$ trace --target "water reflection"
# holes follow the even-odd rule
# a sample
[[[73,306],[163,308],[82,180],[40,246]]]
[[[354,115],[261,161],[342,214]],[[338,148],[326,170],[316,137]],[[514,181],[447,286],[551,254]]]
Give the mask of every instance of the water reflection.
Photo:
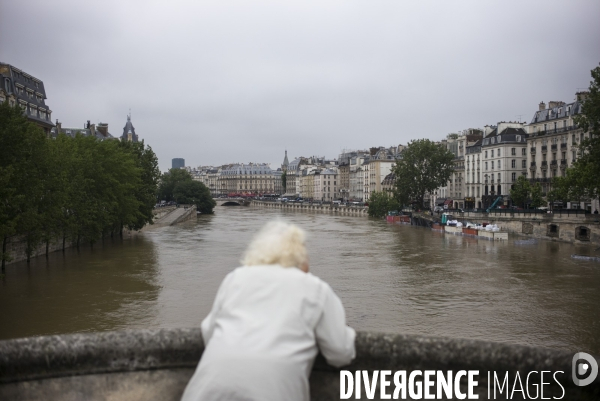
[[[383,221],[344,216],[245,208],[219,208],[214,216],[206,216],[181,225],[150,230],[134,240],[90,251],[72,252],[64,258],[58,253],[48,261],[36,259],[29,268],[24,264],[10,265],[7,282],[0,287],[0,300],[6,312],[0,318],[0,337],[80,331],[105,330],[129,327],[196,327],[209,310],[220,282],[227,273],[237,266],[242,253],[253,234],[268,220],[282,217],[307,229],[312,272],[330,283],[343,300],[350,324],[357,329],[491,340],[600,353],[600,343],[598,339],[600,302],[600,264],[569,258],[572,253],[590,253],[590,248],[561,243],[540,241],[516,245],[517,236],[506,242],[494,242],[468,237],[446,235],[423,228],[388,224]]]

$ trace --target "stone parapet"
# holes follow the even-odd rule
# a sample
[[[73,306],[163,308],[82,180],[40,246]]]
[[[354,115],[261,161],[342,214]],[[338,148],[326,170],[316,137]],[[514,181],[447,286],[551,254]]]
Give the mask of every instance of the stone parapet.
[[[0,398],[13,401],[40,399],[51,401],[67,399],[106,400],[179,400],[184,388],[200,358],[204,348],[200,329],[162,329],[158,330],[133,330],[92,334],[80,334],[37,337],[0,341]],[[556,374],[556,381],[549,375],[545,379],[544,397],[559,397],[564,391],[568,400],[595,400],[600,398],[600,377],[586,387],[575,386],[572,379],[571,363],[575,352],[481,341],[394,334],[359,332],[356,341],[357,357],[349,366],[342,368],[349,371],[400,370],[439,370],[443,371],[478,370],[476,393],[483,399],[487,399],[488,371],[503,376],[508,371],[512,382],[518,372],[524,383],[529,372],[536,371],[564,372]],[[340,399],[340,369],[329,366],[320,355],[314,364],[310,379],[312,401]],[[466,381],[461,381],[461,389],[466,392]],[[380,399],[378,388],[375,399]]]

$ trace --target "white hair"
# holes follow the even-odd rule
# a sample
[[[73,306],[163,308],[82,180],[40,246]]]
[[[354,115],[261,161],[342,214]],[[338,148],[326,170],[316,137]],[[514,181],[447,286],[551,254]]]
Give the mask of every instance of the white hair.
[[[258,232],[249,245],[245,252],[241,262],[244,266],[267,265],[277,264],[285,267],[296,267],[300,268],[308,263],[307,251],[305,245],[305,232],[297,226],[283,221],[276,220],[268,223]]]

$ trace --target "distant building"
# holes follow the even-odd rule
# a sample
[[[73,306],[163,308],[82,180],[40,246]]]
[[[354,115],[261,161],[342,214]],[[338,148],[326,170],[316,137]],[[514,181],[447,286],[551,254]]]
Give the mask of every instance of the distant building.
[[[172,168],[184,168],[185,166],[185,160],[182,158],[173,158],[172,161]]]
[[[78,134],[85,136],[93,136],[100,140],[112,139],[119,140],[108,132],[108,124],[100,122],[96,125],[91,123],[89,119],[83,128],[66,127],[62,127],[62,125],[57,119],[56,126],[51,129],[50,134],[51,137],[56,138],[59,134],[63,134],[74,138]]]
[[[131,122],[131,116],[130,113],[127,117],[127,121],[125,127],[124,125],[123,133],[120,140],[125,141],[134,142],[138,142],[138,136],[135,132],[135,128]]]
[[[11,106],[18,104],[23,110],[28,119],[40,126],[48,136],[54,124],[52,123],[51,116],[52,111],[46,106],[45,102],[46,96],[43,82],[36,78],[11,65],[0,62],[0,104],[7,100]]]

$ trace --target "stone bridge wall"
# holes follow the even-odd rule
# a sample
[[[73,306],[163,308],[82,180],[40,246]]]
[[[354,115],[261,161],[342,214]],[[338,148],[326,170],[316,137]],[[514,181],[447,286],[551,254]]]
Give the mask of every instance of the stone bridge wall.
[[[134,330],[93,334],[81,334],[37,337],[0,341],[0,399],[13,401],[36,400],[103,400],[178,401],[200,358],[204,348],[200,329],[164,329],[160,330]],[[483,400],[487,399],[488,372],[495,372],[502,377],[509,371],[511,389],[518,371],[524,385],[529,372],[537,371],[536,381],[539,386],[541,371],[560,372],[555,376],[560,385],[548,373],[544,379],[544,399],[587,400],[600,400],[600,377],[588,386],[578,387],[573,384],[571,364],[575,352],[480,341],[407,335],[359,332],[356,341],[357,358],[348,366],[342,369],[351,371],[366,370],[372,375],[373,370],[410,371],[439,370],[443,371],[478,370],[476,393]],[[330,367],[320,355],[315,362],[310,378],[312,401],[340,399],[340,369]],[[466,379],[460,382],[461,391],[466,392]],[[375,399],[380,400],[380,389],[377,388]],[[517,391],[512,399],[522,399]],[[493,399],[508,399],[505,395]]]

